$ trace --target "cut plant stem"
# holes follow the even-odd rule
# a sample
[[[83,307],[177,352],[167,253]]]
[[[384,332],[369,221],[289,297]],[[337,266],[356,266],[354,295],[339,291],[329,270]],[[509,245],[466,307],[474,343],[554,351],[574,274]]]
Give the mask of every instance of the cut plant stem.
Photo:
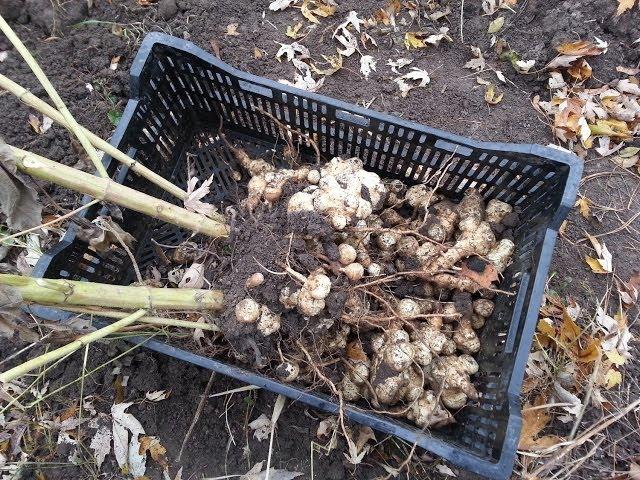
[[[223,306],[223,295],[221,291],[217,290],[187,289],[174,289],[140,286],[126,286],[56,279],[34,278],[8,274],[0,274],[0,284],[16,288],[22,296],[23,301],[52,305],[74,305],[129,309],[140,309],[195,310],[199,311],[210,310],[220,310]]]
[[[0,29],[14,46],[23,58],[39,81],[58,110],[64,118],[70,131],[76,136],[87,153],[97,171],[101,177],[108,177],[107,172],[102,163],[95,149],[86,136],[47,77],[44,72],[29,51],[2,16],[0,14]]]
[[[127,155],[112,145],[80,125],[81,129],[93,146],[107,154],[121,163],[127,166],[134,172],[166,191],[177,198],[183,200],[187,198],[188,193]],[[15,95],[19,100],[43,114],[49,117],[57,123],[69,129],[69,125],[61,113],[34,95],[23,87],[1,74],[0,75],[0,87]]]
[[[71,343],[40,356],[32,359],[5,372],[0,375],[0,383],[9,382],[38,368],[72,353],[86,345],[91,343],[117,331],[124,327],[131,325],[145,315],[146,310],[141,309],[129,315],[122,319],[94,332],[83,336]]]
[[[228,236],[229,227],[221,221],[214,220],[138,191],[115,182],[108,178],[100,178],[65,165],[60,164],[46,158],[12,146],[7,145],[12,151],[15,157],[17,167],[20,171],[38,179],[49,181],[63,187],[133,210],[181,227],[216,238]]]
[[[139,319],[139,322],[155,325],[164,326],[171,326],[185,328],[189,328],[205,330],[219,333],[220,329],[216,324],[205,323],[162,317],[145,315]],[[77,307],[73,307],[65,305],[60,308],[66,311],[87,315],[92,315],[100,317],[119,319],[126,317],[131,312],[126,312]]]

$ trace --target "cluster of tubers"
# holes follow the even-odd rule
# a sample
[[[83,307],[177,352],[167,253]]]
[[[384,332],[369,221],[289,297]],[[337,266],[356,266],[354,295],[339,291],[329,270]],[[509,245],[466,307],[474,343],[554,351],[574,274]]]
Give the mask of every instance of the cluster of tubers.
[[[479,331],[493,314],[495,292],[491,282],[497,281],[510,263],[515,249],[511,229],[517,225],[517,216],[510,205],[494,198],[486,202],[475,188],[469,188],[457,204],[423,184],[408,186],[400,180],[383,181],[377,174],[365,171],[360,160],[335,158],[320,168],[277,169],[267,162],[245,158],[240,163],[250,175],[246,198],[241,205],[250,213],[262,206],[272,208],[280,201],[285,202],[288,219],[303,218],[327,224],[331,232],[329,239],[300,234],[309,251],[323,266],[301,274],[301,266],[280,265],[278,275],[287,275],[288,283],[279,290],[278,308],[261,305],[252,298],[252,289],[259,288],[270,270],[265,268],[248,277],[245,284],[247,296],[234,307],[237,322],[256,325],[256,331],[265,337],[279,332],[284,315],[296,314],[313,334],[303,340],[317,356],[341,354],[346,368],[328,373],[346,401],[366,400],[376,408],[402,415],[420,427],[440,426],[453,422],[453,414],[479,395],[470,378],[480,369],[473,356],[481,350]],[[292,341],[274,372],[283,381],[314,381],[314,369],[302,368],[308,358],[298,353]],[[328,296],[338,290],[346,296],[341,318],[330,317],[327,305]],[[354,357],[345,354],[346,344],[356,341],[360,354]]]

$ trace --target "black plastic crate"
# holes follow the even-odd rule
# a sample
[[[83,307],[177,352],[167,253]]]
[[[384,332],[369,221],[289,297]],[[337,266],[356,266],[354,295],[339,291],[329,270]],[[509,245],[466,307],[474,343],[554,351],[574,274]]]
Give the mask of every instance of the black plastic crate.
[[[229,175],[235,161],[217,134],[220,115],[227,135],[253,155],[268,158],[283,144],[276,124],[255,107],[314,137],[325,160],[339,155],[356,156],[363,160],[366,168],[387,177],[400,178],[411,184],[423,182],[446,162],[450,163],[439,189],[453,198],[460,198],[466,188],[475,187],[488,199],[497,198],[520,207],[523,223],[515,229],[516,253],[513,263],[505,273],[501,288],[518,292],[514,297],[498,296],[495,312],[481,333],[482,349],[477,357],[481,372],[473,378],[481,398],[456,415],[457,423],[442,429],[429,431],[349,405],[345,411],[349,418],[418,445],[462,468],[494,479],[507,478],[512,472],[521,425],[519,394],[558,229],[574,201],[583,165],[576,156],[543,146],[479,142],[278,83],[236,70],[191,43],[164,34],[150,33],[144,40],[131,68],[131,97],[111,143],[155,171],[185,188],[186,162],[190,161],[200,179],[216,176],[208,202],[219,203],[234,196],[234,184]],[[104,256],[92,251],[77,236],[72,226],[58,245],[41,257],[33,276],[127,284],[134,279],[127,254],[119,250]],[[337,412],[338,406],[329,396],[278,382],[251,371],[210,358],[206,358],[154,340],[133,339],[151,349],[230,376],[330,412]],[[186,239],[191,233],[126,210],[123,214],[125,228],[140,240],[135,256],[142,270],[154,257],[150,240],[176,245]],[[175,199],[106,156],[105,165],[115,180],[171,202]],[[63,321],[69,315],[49,308],[40,308],[38,314]],[[96,205],[82,214],[91,220],[100,212]],[[303,150],[303,158],[314,159],[313,150]]]

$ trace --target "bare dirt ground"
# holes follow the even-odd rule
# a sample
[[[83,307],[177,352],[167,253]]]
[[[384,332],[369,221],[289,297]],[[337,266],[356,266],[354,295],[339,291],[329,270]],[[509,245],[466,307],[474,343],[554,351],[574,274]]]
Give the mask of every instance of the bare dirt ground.
[[[594,74],[588,81],[592,89],[623,76],[615,67],[638,68],[640,57],[640,11],[637,7],[617,18],[615,0],[548,1],[520,0],[509,10],[485,17],[479,2],[416,2],[421,8],[451,11],[438,25],[447,26],[453,41],[422,49],[407,51],[402,40],[411,20],[408,16],[397,32],[376,33],[377,47],[365,52],[377,59],[377,68],[367,80],[361,75],[357,55],[346,59],[342,70],[326,78],[320,93],[479,140],[547,144],[557,142],[547,121],[530,104],[535,94],[548,101],[548,71],[521,75],[495,53],[487,30],[492,19],[504,14],[506,21],[499,34],[521,58],[536,61],[532,73],[540,69],[557,54],[553,48],[567,41],[601,39],[608,42],[608,52],[588,59]],[[0,11],[31,50],[80,123],[107,139],[128,97],[128,70],[141,40],[148,31],[162,31],[190,41],[207,50],[217,49],[222,59],[239,69],[278,80],[293,78],[294,66],[274,59],[279,44],[293,41],[283,34],[288,26],[304,20],[298,8],[271,13],[267,2],[186,0],[152,2],[94,0],[90,9],[85,1],[3,0]],[[82,393],[99,413],[108,413],[115,399],[137,402],[130,409],[149,435],[157,436],[166,450],[172,476],[182,467],[182,479],[243,474],[268,455],[268,442],[257,442],[247,424],[263,413],[270,417],[276,396],[259,390],[212,397],[206,403],[191,438],[179,461],[177,455],[211,373],[141,349],[134,349],[85,379]],[[589,149],[580,193],[591,209],[586,216],[573,209],[557,241],[548,288],[565,302],[570,296],[583,310],[577,321],[585,330],[593,326],[597,306],[603,304],[611,316],[618,310],[619,300],[613,275],[593,273],[583,259],[594,252],[585,234],[598,235],[611,252],[615,277],[626,282],[640,266],[640,172],[633,168],[622,168]],[[288,405],[279,420],[272,456],[272,467],[303,473],[301,478],[383,478],[387,473],[380,465],[399,466],[411,447],[377,434],[378,444],[359,466],[350,465],[343,456],[344,441],[327,456],[315,448],[318,423],[325,415],[295,403]],[[588,439],[562,461],[584,460],[564,471],[560,478],[639,478],[626,475],[640,456],[638,410]],[[0,93],[0,135],[9,143],[67,164],[90,168],[64,130],[58,126],[38,135],[28,123],[28,110],[6,92]],[[568,416],[562,408],[549,408],[550,418],[543,434],[567,437],[576,422],[578,435],[610,413],[634,401],[640,395],[637,341],[630,341],[630,358],[619,368],[623,381],[610,389],[598,388],[600,402],[590,401],[582,417]],[[22,446],[32,464],[20,478],[121,478],[115,459],[108,455],[100,474],[92,462],[72,465],[64,444],[56,444],[44,430],[32,430]],[[352,9],[365,19],[388,2],[341,0],[335,13],[298,41],[310,48],[313,58],[336,52],[330,33]],[[411,66],[429,71],[432,83],[401,98],[387,59],[413,57]],[[0,51],[9,52],[0,65],[0,71],[44,99],[46,95],[15,50],[0,36]],[[47,393],[79,377],[84,359],[81,352],[50,372]],[[418,451],[410,470],[397,478],[436,478],[442,475],[441,463]],[[90,370],[132,347],[122,341],[89,348],[86,369]],[[79,383],[43,401],[54,416],[63,414],[79,398]],[[76,206],[78,197],[49,189],[58,207],[50,203],[45,214]],[[473,56],[470,46],[477,46],[485,53],[488,69],[480,74],[463,67]],[[485,86],[477,84],[477,76],[496,84],[505,97],[495,106],[484,100]],[[521,456],[513,476],[535,469],[536,452]],[[210,394],[243,386],[217,375]],[[4,359],[25,345],[2,338],[0,350]],[[170,390],[169,397],[159,402],[141,401],[147,391]],[[637,309],[627,310],[627,322],[636,333]],[[146,474],[151,478],[162,478],[157,465]],[[501,70],[508,79],[504,84],[492,70]],[[237,35],[228,35],[229,24],[237,24]],[[638,138],[627,141],[626,146],[640,146]],[[523,401],[533,402],[534,387]],[[578,388],[575,394],[582,400],[586,391]],[[0,452],[5,450],[5,438],[0,436]],[[466,475],[454,468],[459,477]]]

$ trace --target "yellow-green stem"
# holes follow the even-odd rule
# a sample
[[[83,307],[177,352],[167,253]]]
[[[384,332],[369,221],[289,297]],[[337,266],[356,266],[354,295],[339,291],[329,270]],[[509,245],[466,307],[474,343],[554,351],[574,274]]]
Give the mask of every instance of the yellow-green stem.
[[[81,337],[71,343],[40,356],[32,359],[5,372],[0,375],[0,383],[9,382],[38,368],[74,352],[85,345],[105,337],[135,322],[145,314],[147,310],[141,309],[116,322],[96,331]]]
[[[55,89],[46,76],[44,72],[29,51],[2,16],[0,14],[0,29],[21,55],[41,84],[66,122],[70,131],[76,136],[85,150],[101,177],[109,177],[95,149],[86,137],[78,124]]]
[[[139,319],[139,322],[153,325],[164,326],[172,326],[176,327],[198,329],[215,332],[219,332],[220,328],[215,324],[190,321],[185,320],[145,315]],[[75,307],[65,305],[60,308],[66,311],[87,315],[93,315],[97,317],[101,317],[119,319],[127,316],[130,312],[125,312],[109,310],[104,310],[91,308]]]
[[[214,220],[138,191],[115,182],[108,178],[100,178],[29,152],[12,146],[7,145],[12,151],[15,157],[17,167],[22,172],[38,179],[45,180],[70,189],[150,216],[181,227],[216,238],[228,236],[229,228],[223,221]]]
[[[179,199],[184,200],[187,196],[186,192],[166,179],[146,167],[140,163],[119,150],[104,140],[85,128],[81,126],[81,129],[93,146],[109,155],[121,163],[129,167],[133,171]],[[0,73],[0,87],[8,91],[17,97],[22,102],[49,117],[57,123],[69,129],[69,126],[62,114],[45,102],[40,99],[18,84],[14,82]]]
[[[89,306],[128,309],[132,310],[142,308],[148,309],[191,310],[203,311],[210,310],[220,310],[223,306],[223,293],[217,290],[159,288],[143,286],[126,286],[56,279],[34,278],[8,274],[0,274],[0,284],[16,288],[22,296],[23,301],[41,304]]]

